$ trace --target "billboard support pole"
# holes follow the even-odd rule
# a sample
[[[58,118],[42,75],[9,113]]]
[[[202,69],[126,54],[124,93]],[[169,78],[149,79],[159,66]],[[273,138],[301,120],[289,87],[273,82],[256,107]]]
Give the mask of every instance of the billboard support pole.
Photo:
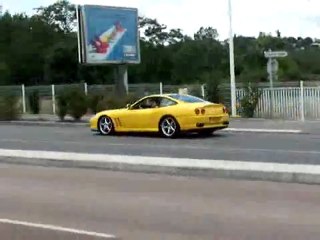
[[[55,85],[53,85],[55,84],[51,85],[52,95],[52,109],[54,116],[56,113],[56,104],[55,89]]]
[[[117,96],[126,96],[128,93],[128,66],[125,64],[121,64],[123,65],[117,65],[115,71],[115,82],[116,92]]]
[[[26,97],[25,90],[25,86],[23,83],[21,88],[22,94],[22,101],[23,113],[26,113]]]

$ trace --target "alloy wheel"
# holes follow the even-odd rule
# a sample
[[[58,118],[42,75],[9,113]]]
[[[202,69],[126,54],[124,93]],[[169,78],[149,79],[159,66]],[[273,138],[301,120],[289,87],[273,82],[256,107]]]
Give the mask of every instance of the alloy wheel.
[[[163,134],[167,137],[171,137],[175,135],[177,132],[178,127],[176,122],[173,118],[169,117],[168,117],[164,119],[163,119],[161,123],[161,130]]]
[[[113,130],[113,125],[112,120],[108,117],[104,116],[99,119],[99,130],[101,134],[105,135],[109,135]]]

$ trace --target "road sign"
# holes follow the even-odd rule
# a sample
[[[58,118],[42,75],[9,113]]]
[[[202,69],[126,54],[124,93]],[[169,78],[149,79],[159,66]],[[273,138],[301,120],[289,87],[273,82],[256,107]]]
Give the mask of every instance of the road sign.
[[[288,53],[285,51],[265,51],[264,54],[266,58],[282,58],[288,56]]]

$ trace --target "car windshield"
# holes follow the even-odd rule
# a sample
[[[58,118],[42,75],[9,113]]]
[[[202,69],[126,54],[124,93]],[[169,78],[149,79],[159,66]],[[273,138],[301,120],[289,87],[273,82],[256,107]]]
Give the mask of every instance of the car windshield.
[[[206,101],[202,99],[197,97],[188,95],[172,94],[173,95],[168,95],[172,98],[185,102],[190,103],[195,103],[204,102]]]

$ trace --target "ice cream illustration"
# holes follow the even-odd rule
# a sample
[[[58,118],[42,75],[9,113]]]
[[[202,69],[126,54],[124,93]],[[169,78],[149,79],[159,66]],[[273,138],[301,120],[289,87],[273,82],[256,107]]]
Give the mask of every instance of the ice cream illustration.
[[[100,36],[96,35],[93,40],[92,38],[90,49],[90,51],[93,55],[94,53],[99,54],[103,54],[103,58],[105,54],[110,54],[114,46],[122,37],[126,30],[122,26],[120,21],[116,21],[113,26],[106,31],[101,34]]]

